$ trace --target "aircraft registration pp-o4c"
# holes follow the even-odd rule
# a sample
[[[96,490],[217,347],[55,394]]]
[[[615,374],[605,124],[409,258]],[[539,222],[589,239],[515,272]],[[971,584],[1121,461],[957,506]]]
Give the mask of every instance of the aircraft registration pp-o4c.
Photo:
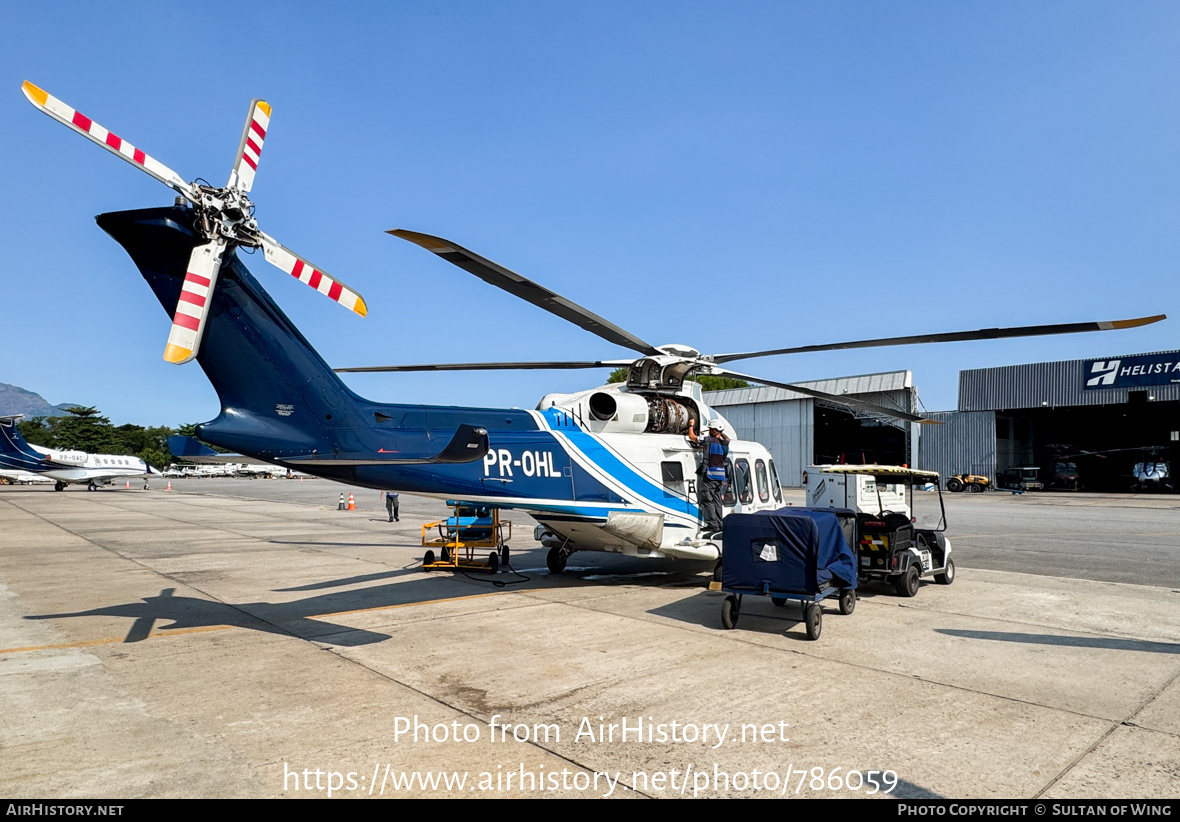
[[[89,454],[81,451],[52,449],[31,445],[23,438],[16,424],[22,415],[0,416],[0,475],[24,482],[28,476],[44,477],[55,482],[55,490],[62,491],[67,485],[85,483],[91,491],[116,479],[129,478],[142,479],[147,489],[147,479],[154,471],[141,458],[123,455]]]
[[[743,359],[803,352],[1130,328],[1165,317],[930,334],[708,356],[686,345],[654,345],[533,282],[445,239],[409,231],[390,231],[487,281],[639,356],[574,362],[505,362],[378,366],[339,371],[412,371],[628,368],[627,381],[573,394],[548,394],[533,411],[376,403],[354,394],[319,356],[232,251],[238,246],[263,249],[266,260],[363,316],[367,310],[359,295],[259,231],[248,196],[272,112],[266,102],[252,101],[234,169],[225,188],[185,182],[175,172],[28,82],[24,93],[37,108],[174,189],[181,197],[176,206],[100,215],[98,224],[124,246],[174,322],[164,357],[171,362],[199,361],[223,405],[218,417],[195,428],[202,440],[275,464],[366,487],[410,492],[482,505],[525,510],[541,523],[537,537],[549,548],[548,566],[557,573],[574,550],[596,550],[643,556],[717,560],[721,541],[703,534],[695,487],[699,458],[685,437],[691,422],[699,432],[712,419],[730,436],[730,483],[724,510],[744,512],[780,507],[781,488],[770,453],[760,443],[738,440],[732,427],[703,401],[699,384],[686,379],[693,374],[729,375],[892,417],[924,423],[918,415],[731,370],[724,364]]]

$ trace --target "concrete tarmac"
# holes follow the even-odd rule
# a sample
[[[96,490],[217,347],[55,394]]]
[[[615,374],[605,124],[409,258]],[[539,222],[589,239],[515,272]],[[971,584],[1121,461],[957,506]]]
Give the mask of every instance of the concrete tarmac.
[[[446,515],[442,502],[402,495],[401,523],[388,523],[378,492],[354,490],[360,511],[335,511],[341,486],[322,481],[199,480],[175,482],[173,492],[0,487],[0,793],[15,798],[499,796],[726,797],[1176,798],[1180,789],[1180,593],[1164,574],[1133,583],[977,568],[970,533],[955,542],[959,576],[950,587],[926,581],[915,599],[898,598],[888,588],[867,588],[849,617],[828,606],[820,640],[807,642],[797,605],[747,597],[736,631],[720,627],[722,595],[706,591],[707,567],[575,553],[566,575],[548,576],[528,517],[514,513],[513,573],[461,575],[419,571],[421,523]],[[1175,568],[1174,497],[1135,506],[1136,533],[1157,535],[1144,562]],[[1043,512],[1067,504],[988,494],[953,506],[996,506],[1013,535],[1040,534]],[[1003,527],[974,533],[979,552],[1003,550]],[[1126,499],[1094,499],[1083,504],[1119,517]]]

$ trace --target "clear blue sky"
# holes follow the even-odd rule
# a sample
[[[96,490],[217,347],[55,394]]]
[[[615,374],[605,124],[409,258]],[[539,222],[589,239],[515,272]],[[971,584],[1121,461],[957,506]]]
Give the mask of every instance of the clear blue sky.
[[[161,359],[170,322],[122,250],[92,222],[99,212],[167,204],[172,192],[34,110],[19,91],[27,78],[192,179],[226,180],[250,98],[267,99],[275,109],[253,193],[261,228],[363,293],[371,312],[361,320],[253,257],[247,263],[330,364],[334,366],[445,361],[614,358],[627,353],[382,232],[400,226],[447,237],[550,287],[656,344],[682,342],[716,353],[932,331],[1171,314],[1175,320],[1128,332],[783,357],[734,365],[788,382],[909,367],[929,410],[955,407],[959,369],[1178,348],[1180,315],[1180,5],[1173,2],[742,2],[159,3],[21,3],[0,1],[0,224],[5,252],[0,380],[39,392],[51,402],[93,403],[116,423],[177,424],[215,417],[217,400],[197,364],[175,368]],[[605,371],[353,376],[348,382],[377,400],[532,407],[543,394],[598,385]]]

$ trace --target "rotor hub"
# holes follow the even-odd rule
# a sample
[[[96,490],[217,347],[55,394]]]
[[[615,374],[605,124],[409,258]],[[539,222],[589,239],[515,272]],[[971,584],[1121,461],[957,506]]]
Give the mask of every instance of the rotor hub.
[[[218,188],[193,183],[193,187],[198,193],[198,201],[193,205],[198,218],[196,222],[199,232],[208,240],[220,238],[238,245],[250,247],[259,247],[258,228],[254,216],[254,205],[247,195],[236,188]]]

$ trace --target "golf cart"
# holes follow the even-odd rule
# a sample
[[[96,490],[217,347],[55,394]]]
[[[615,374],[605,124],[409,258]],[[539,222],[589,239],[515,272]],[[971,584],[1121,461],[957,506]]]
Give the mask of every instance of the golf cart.
[[[822,510],[847,509],[851,512],[844,519],[846,533],[855,530],[854,540],[858,548],[859,582],[881,581],[892,584],[898,596],[916,596],[922,576],[932,576],[937,583],[950,585],[954,580],[955,569],[950,540],[945,537],[946,515],[938,473],[899,466],[875,465],[812,465],[805,471],[803,479],[809,508]],[[917,525],[913,515],[913,487],[931,485],[938,494],[940,516],[933,528]]]

